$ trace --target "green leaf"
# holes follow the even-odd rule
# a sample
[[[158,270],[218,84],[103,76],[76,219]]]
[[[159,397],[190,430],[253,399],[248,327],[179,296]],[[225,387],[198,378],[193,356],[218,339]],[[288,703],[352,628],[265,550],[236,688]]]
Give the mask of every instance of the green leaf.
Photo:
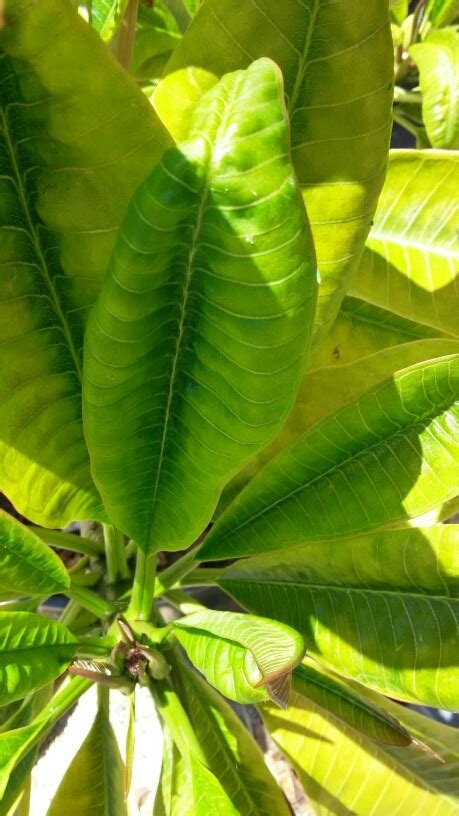
[[[425,13],[427,19],[429,19],[436,28],[446,25],[459,17],[459,0],[428,0]]]
[[[351,0],[331,6],[318,1],[276,0],[206,0],[188,29],[179,48],[175,51],[154,94],[154,105],[164,123],[175,139],[185,138],[191,112],[199,96],[226,72],[246,65],[264,55],[274,60],[283,71],[287,106],[290,118],[293,160],[311,222],[322,281],[317,316],[318,327],[323,328],[335,317],[359,259],[384,178],[391,123],[393,56],[387,3],[369,0],[362,15],[360,0]]]
[[[110,41],[122,20],[127,7],[129,0],[88,0],[89,10],[89,20],[104,41]]]
[[[289,678],[293,667],[301,661],[305,648],[303,639],[296,631],[274,621],[238,613],[205,611],[191,614],[174,622],[173,630],[191,661],[205,676],[209,683],[230,699],[242,703],[257,702],[279,696],[279,703],[286,705],[288,701]],[[277,689],[281,686],[283,693]]]
[[[404,526],[410,520],[434,510],[456,495],[459,471],[454,442],[454,426],[458,408],[455,404],[459,389],[459,359],[458,355],[431,361],[397,372],[354,402],[322,420],[301,439],[270,462],[243,490],[232,505],[222,514],[199,550],[199,560],[213,560],[265,552],[306,542],[341,538],[390,526]]]
[[[221,696],[214,691],[210,686],[180,661],[174,661],[171,679],[195,731],[203,750],[209,769],[220,782],[238,813],[253,816],[287,816],[290,812],[279,788],[265,765],[262,753],[252,737],[236,714]],[[181,811],[178,806],[167,816],[182,816],[188,812],[184,806]],[[177,770],[177,781],[173,789],[177,792],[180,770]]]
[[[283,105],[281,75],[272,61],[260,60],[246,71],[230,74],[196,106],[189,142],[167,152],[134,197],[116,247],[104,288],[93,312],[86,335],[84,399],[85,429],[96,479],[113,522],[145,549],[180,549],[194,541],[209,521],[224,483],[275,434],[292,405],[310,338],[316,297],[316,267],[308,223],[289,156],[288,126]]]
[[[107,266],[117,230],[129,198],[161,152],[168,139],[144,96],[115,62],[99,38],[66,0],[5,0],[5,25],[0,30],[0,200],[0,429],[1,488],[24,515],[36,523],[51,527],[63,527],[76,518],[104,519],[101,501],[91,478],[81,419],[81,354],[86,314],[96,295]]]
[[[234,805],[221,784],[211,771],[191,753],[186,757],[182,757],[166,731],[163,750],[163,763],[160,786],[155,803],[153,816],[183,816],[183,814],[193,814],[193,816],[207,816],[214,813],[218,816],[238,816],[241,812]]]
[[[72,811],[78,802],[78,813],[82,816],[126,816],[127,812],[124,797],[124,767],[117,742],[108,714],[108,706],[102,705],[98,709],[94,722],[87,736],[72,761],[61,782],[46,816],[61,816]]]
[[[457,731],[374,695],[368,695],[369,699],[383,705],[388,714],[397,718],[418,739],[429,746],[433,754],[424,753],[413,746],[409,748],[377,744],[339,723],[301,695],[296,695],[289,710],[284,712],[264,706],[262,712],[265,723],[278,746],[295,767],[301,782],[317,813],[324,816],[388,816],[405,814],[434,814],[438,816],[452,816],[459,813],[457,767],[459,759]],[[440,755],[444,762],[439,761],[434,754]]]
[[[0,802],[4,794],[8,783],[15,768],[41,740],[58,720],[91,685],[86,679],[74,677],[67,684],[62,687],[40,713],[36,717],[31,724],[5,733],[0,733]]]
[[[317,663],[308,659],[296,668],[293,675],[293,688],[295,692],[309,700],[327,716],[335,717],[365,737],[380,743],[391,745],[408,746],[413,742],[409,733],[399,722],[396,718],[391,716],[380,707],[363,697],[347,685],[335,674],[327,671]]]
[[[408,15],[409,7],[408,0],[389,0],[389,5],[391,18],[400,26]]]
[[[344,365],[373,355],[383,350],[404,344],[408,350],[407,344],[422,340],[444,339],[446,348],[455,348],[446,342],[455,339],[432,327],[403,318],[394,313],[370,304],[354,297],[346,297],[343,302],[340,311],[332,328],[322,342],[316,345],[309,360],[308,371],[332,365],[335,370]]]
[[[175,21],[168,11],[155,1],[153,8],[139,7],[137,26],[132,57],[129,67],[129,72],[139,80],[155,81],[159,79],[172,52],[181,40],[181,35]]]
[[[420,86],[422,94],[422,115],[428,136],[433,148],[459,149],[459,33],[454,27],[440,31],[434,31],[423,42],[412,45],[408,52],[416,63],[420,73]]]
[[[54,593],[63,592],[70,587],[69,576],[62,562],[52,550],[44,544],[40,538],[29,529],[0,509],[0,591],[11,591],[19,595],[49,595]]]
[[[351,293],[357,297],[408,319],[440,330],[458,337],[456,279],[459,254],[455,197],[459,182],[459,152],[398,150],[391,152],[386,182],[379,203],[374,222]]]
[[[77,641],[67,629],[56,621],[34,613],[24,612],[5,612],[0,614],[0,699],[2,705],[25,696],[31,690],[41,688],[64,672],[70,663],[76,651]]]
[[[223,511],[253,476],[275,456],[302,437],[314,424],[333,412],[359,398],[369,390],[405,366],[409,366],[439,357],[459,352],[459,341],[446,338],[414,340],[396,345],[397,339],[409,340],[409,334],[402,334],[394,327],[398,320],[416,329],[416,325],[393,316],[393,329],[386,323],[361,322],[350,315],[340,314],[333,330],[323,341],[312,356],[311,369],[306,371],[301,382],[294,406],[282,428],[273,441],[256,456],[224,489],[216,515]],[[372,310],[376,321],[378,315],[390,315],[361,302],[367,317]],[[362,357],[366,350],[374,352]],[[378,344],[383,348],[377,352]],[[424,327],[419,327],[420,334]],[[346,298],[344,303],[352,299]]]
[[[458,624],[459,620],[459,566],[456,552],[458,526],[440,525],[432,528],[389,531],[347,540],[307,544],[284,552],[240,561],[224,570],[217,582],[238,601],[256,613],[274,617],[294,627],[304,635],[307,651],[329,667],[393,697],[454,710],[459,706],[457,671],[459,660]]]
[[[0,816],[8,816],[24,790],[30,781],[30,774],[37,758],[38,746],[34,745],[16,766],[9,777],[5,790],[1,797],[0,806]],[[32,720],[49,701],[52,693],[52,684],[29,697],[24,702],[11,723],[10,728],[15,728],[30,724]],[[16,816],[24,811],[13,811]]]

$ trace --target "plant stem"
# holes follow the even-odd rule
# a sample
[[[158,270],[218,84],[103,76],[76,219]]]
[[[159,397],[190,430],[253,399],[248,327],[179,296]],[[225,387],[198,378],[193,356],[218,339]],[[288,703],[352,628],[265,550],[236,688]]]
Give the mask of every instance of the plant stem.
[[[116,643],[116,638],[111,636],[101,637],[82,636],[78,638],[77,656],[82,658],[103,657],[107,657],[110,653]]]
[[[186,758],[191,753],[207,766],[207,762],[195,732],[183,707],[176,693],[166,679],[161,681],[151,681],[148,686],[156,705],[159,715],[170,731],[173,739],[181,755]]]
[[[114,45],[113,52],[120,65],[127,71],[131,60],[135,36],[138,8],[138,0],[130,0],[123,19],[121,23],[117,37]]]
[[[172,589],[165,595],[165,599],[169,602],[184,615],[188,615],[195,612],[204,611],[208,608],[204,604],[200,603],[197,599],[177,589]]]
[[[73,600],[70,600],[66,607],[64,609],[58,621],[69,628],[74,624],[81,610],[80,604]]]
[[[126,616],[132,620],[149,620],[151,615],[152,607],[154,596],[156,572],[156,552],[145,554],[139,546],[137,553],[135,574],[130,604]]]
[[[157,578],[155,592],[155,598],[163,595],[167,590],[173,586],[182,578],[197,567],[200,562],[194,558],[198,549],[194,548],[189,550],[174,563],[160,573]]]
[[[126,579],[130,577],[130,571],[127,563],[126,556],[124,537],[116,528],[111,525],[103,524],[106,559],[107,563],[107,579],[110,584],[116,583],[118,579]]]
[[[222,569],[218,568],[196,568],[180,580],[174,584],[174,589],[176,588],[180,589],[185,587],[202,586],[213,586],[217,584],[219,576],[221,575]]]
[[[64,531],[49,530],[33,526],[28,529],[34,532],[37,536],[47,544],[53,547],[95,557],[103,555],[104,551],[103,545],[95,541],[79,536],[63,532]]]
[[[71,580],[70,588],[66,592],[69,598],[77,602],[82,606],[94,614],[99,618],[105,618],[115,613],[118,611],[116,606],[85,587]]]

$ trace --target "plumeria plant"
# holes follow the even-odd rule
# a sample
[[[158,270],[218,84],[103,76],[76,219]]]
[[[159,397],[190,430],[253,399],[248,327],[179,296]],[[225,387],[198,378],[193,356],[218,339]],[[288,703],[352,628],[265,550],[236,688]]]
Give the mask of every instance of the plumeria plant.
[[[56,791],[47,816],[73,811],[82,816],[126,816],[134,753],[136,694],[150,694],[163,729],[163,752],[153,816],[286,816],[292,808],[233,704],[257,706],[265,728],[291,765],[315,813],[368,816],[459,813],[458,743],[454,730],[412,710],[408,703],[454,711],[459,700],[457,525],[442,523],[454,514],[459,472],[454,423],[459,380],[456,288],[458,156],[457,147],[458,106],[437,109],[426,67],[437,39],[453,41],[457,5],[449,0],[422,2],[406,23],[406,3],[348,0],[174,0],[76,3],[69,0],[4,0],[0,5],[0,488],[11,504],[0,516],[0,816],[34,816],[29,780],[41,746],[56,724],[94,683],[99,691],[96,717]],[[422,105],[422,149],[389,151],[394,87],[393,21],[395,32],[397,118]],[[110,696],[121,691],[129,698],[128,746],[118,745],[110,719]],[[51,614],[50,598],[67,598],[58,617]],[[412,84],[415,64],[420,72],[420,92]],[[215,591],[226,600],[213,610]],[[457,74],[456,45],[450,60]]]

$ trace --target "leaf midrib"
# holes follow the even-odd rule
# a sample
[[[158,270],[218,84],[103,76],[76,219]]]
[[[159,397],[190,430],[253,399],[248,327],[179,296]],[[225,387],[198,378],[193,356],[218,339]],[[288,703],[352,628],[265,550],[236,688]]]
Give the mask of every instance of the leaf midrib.
[[[377,596],[382,594],[394,596],[400,598],[408,597],[412,596],[427,600],[435,600],[443,602],[457,603],[459,609],[459,599],[449,595],[441,595],[431,594],[426,591],[418,592],[405,588],[401,591],[381,589],[368,589],[363,587],[343,586],[333,584],[319,583],[310,583],[298,581],[282,580],[277,580],[270,578],[267,580],[259,577],[241,577],[224,579],[220,578],[217,582],[223,584],[228,583],[250,583],[261,584],[264,586],[286,586],[321,590],[329,592],[335,591],[349,593],[354,592],[372,594]]]
[[[6,108],[0,112],[3,126],[3,130],[10,161],[16,178],[16,187],[28,228],[28,233],[31,238],[40,270],[48,292],[52,305],[61,325],[62,331],[67,342],[67,346],[74,364],[76,373],[80,381],[82,380],[82,367],[73,340],[70,328],[50,277],[41,244],[34,225],[34,221],[29,206],[19,164],[17,159],[13,140],[10,131],[9,124],[6,114]]]
[[[396,749],[402,751],[406,751],[408,747],[398,746],[389,746],[382,743],[377,743],[373,741],[372,747],[376,754],[380,753],[389,758],[394,770],[401,769],[403,773],[415,781],[415,783],[425,789],[426,788],[447,801],[455,803],[457,800],[455,793],[445,793],[439,788],[420,774],[413,770],[412,766],[405,764],[398,757],[394,756],[390,748]],[[311,701],[310,704],[322,715],[322,711],[318,705]]]
[[[329,694],[342,700],[350,705],[354,706],[365,714],[375,719],[387,728],[391,728],[400,735],[412,736],[397,722],[394,716],[379,710],[374,706],[366,701],[350,694],[339,688],[333,687],[321,678],[312,677],[302,678],[301,673],[297,673],[294,669],[294,677],[293,688],[294,692],[309,701],[310,699],[307,694],[300,691],[295,686],[295,678],[304,683],[308,682]],[[341,722],[348,723],[339,715],[334,713],[316,701],[310,701],[317,707],[326,712],[329,716],[334,716]],[[372,739],[381,745],[387,744],[376,738]],[[355,726],[351,726],[360,733],[362,732]]]
[[[201,197],[196,217],[195,225],[190,242],[187,267],[185,277],[185,284],[181,310],[177,342],[172,364],[169,388],[166,404],[164,422],[153,493],[152,507],[155,507],[164,458],[170,420],[172,413],[172,405],[175,393],[175,388],[178,372],[178,364],[181,356],[183,340],[188,316],[187,307],[195,271],[193,263],[199,244],[199,237],[208,198],[210,185],[208,176],[201,192]],[[225,127],[231,111],[240,86],[242,81],[242,77],[231,89],[228,96],[228,102],[212,142],[212,149],[217,142],[221,131]],[[150,543],[153,530],[153,514],[151,514],[147,538]],[[209,173],[212,157],[212,151],[207,160],[207,172]]]
[[[270,504],[264,507],[257,513],[239,524],[232,527],[230,532],[226,533],[220,540],[224,540],[238,531],[251,524],[258,518],[264,515],[280,504],[286,501],[295,495],[323,478],[328,476],[359,457],[411,430],[428,420],[433,421],[444,412],[447,408],[451,408],[455,403],[451,396],[444,404],[438,406],[435,414],[427,413],[411,424],[407,424],[392,434],[366,447],[361,449],[354,454],[345,458],[332,467],[322,472],[309,481],[303,483],[299,486]],[[321,420],[307,435],[314,432],[321,423]],[[205,552],[206,539],[203,544],[203,551]],[[284,455],[283,451],[277,458],[277,459]],[[250,489],[251,484],[250,482],[246,489]],[[231,505],[226,512],[229,513],[231,509]],[[210,540],[212,536],[212,531],[208,539]],[[267,468],[272,464],[268,463]],[[322,421],[326,422],[327,418]],[[301,440],[297,445],[301,444]],[[276,462],[275,458],[272,462]]]

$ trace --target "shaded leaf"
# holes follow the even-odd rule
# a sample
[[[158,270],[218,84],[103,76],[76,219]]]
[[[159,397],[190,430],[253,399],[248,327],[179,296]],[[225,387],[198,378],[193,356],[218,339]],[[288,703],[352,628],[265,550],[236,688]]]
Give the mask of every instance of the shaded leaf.
[[[24,612],[2,612],[0,616],[0,700],[2,705],[25,696],[30,690],[41,688],[64,672],[76,652],[77,641],[67,629],[56,621],[34,613]]]
[[[348,0],[331,5],[320,1],[274,0],[206,0],[187,30],[180,46],[174,53],[152,99],[161,118],[175,139],[185,138],[192,109],[201,94],[215,83],[225,72],[246,66],[254,59],[267,55],[280,66],[284,76],[286,99],[291,125],[293,160],[310,218],[322,281],[318,307],[317,324],[322,328],[333,320],[359,258],[370,224],[384,177],[390,131],[393,72],[393,58],[387,5],[375,0],[366,3],[364,15],[359,0]]]
[[[289,156],[288,127],[283,104],[280,72],[270,60],[259,60],[246,71],[230,74],[196,106],[189,142],[167,152],[134,197],[113,256],[108,276],[87,328],[85,354],[84,421],[95,477],[113,522],[146,549],[179,549],[195,540],[211,517],[224,483],[276,433],[293,402],[310,339],[316,296],[316,266],[307,219]]]
[[[414,44],[409,50],[410,55],[414,60],[419,68],[422,97],[422,114],[428,137],[433,147],[455,149],[459,148],[459,33],[454,27],[445,30],[432,32],[422,43]]]
[[[373,324],[359,324],[359,320],[342,318],[312,355],[311,368],[305,372],[299,388],[294,406],[282,428],[272,442],[266,447],[225,487],[218,508],[217,515],[223,511],[253,476],[279,453],[298,440],[319,421],[329,414],[359,398],[369,390],[405,366],[409,366],[439,357],[459,352],[459,341],[446,338],[415,340],[396,345],[397,337],[409,340],[409,335],[399,335],[396,329],[385,329],[380,325],[373,331]],[[393,341],[394,345],[360,358],[359,353]]]
[[[72,680],[58,691],[51,700],[37,716],[31,724],[5,733],[0,733],[0,800],[2,798],[9,780],[15,768],[48,732],[57,721],[90,686],[89,682],[81,678],[72,678]]]
[[[362,735],[377,742],[392,745],[408,746],[413,741],[408,731],[400,724],[398,720],[342,682],[338,676],[326,670],[314,661],[310,660],[305,662],[294,670],[293,681],[293,688],[296,694],[300,695],[313,702],[315,707],[321,710],[328,717],[335,717]]]
[[[65,813],[71,812],[77,802],[80,816],[124,816],[127,812],[124,797],[124,767],[114,732],[109,719],[108,706],[102,705],[98,709],[93,725],[67,770],[51,803],[47,816],[61,816]]]
[[[425,14],[435,27],[439,27],[447,24],[459,17],[459,0],[428,0]]]
[[[11,591],[17,594],[31,595],[36,594],[47,595],[64,591],[70,587],[70,580],[67,572],[62,562],[52,550],[43,543],[41,539],[30,530],[4,511],[0,510],[0,591]]]
[[[265,765],[262,753],[251,735],[228,703],[204,681],[180,661],[175,659],[171,679],[195,731],[205,756],[209,769],[220,782],[239,813],[249,816],[288,816],[290,811],[278,786]],[[171,816],[180,816],[188,812],[184,809],[173,811]],[[176,792],[178,788],[180,770],[177,772]]]
[[[12,499],[16,508],[35,523],[62,528],[75,519],[104,519],[101,501],[92,481],[81,421],[81,356],[85,318],[99,288],[127,202],[168,141],[146,98],[115,62],[97,36],[66,0],[5,0],[4,7],[5,25],[0,30],[0,79],[1,93],[0,132],[0,423],[1,490]]]
[[[154,806],[153,816],[183,816],[183,814],[193,814],[193,816],[208,816],[213,813],[223,816],[237,816],[241,813],[235,806],[214,774],[198,759],[191,752],[187,757],[182,757],[166,730],[163,749],[163,762],[161,779]]]
[[[138,80],[154,81],[159,79],[172,52],[181,40],[181,34],[172,16],[161,3],[155,2],[152,8],[147,8],[141,4],[139,8],[137,25],[132,57],[129,68],[130,73]]]
[[[174,622],[173,626],[176,636],[193,664],[205,675],[208,682],[230,699],[243,703],[255,702],[268,699],[270,695],[276,696],[277,684],[285,675],[289,676],[294,666],[298,664],[304,655],[304,640],[296,631],[274,621],[238,613],[205,611],[191,614]],[[279,703],[288,704],[288,685],[285,699],[281,697]]]
[[[457,410],[455,403],[459,389],[459,360],[457,356],[427,362],[398,372],[354,402],[321,421],[296,443],[271,461],[244,489],[217,521],[199,550],[199,560],[220,559],[269,551],[310,541],[344,537],[384,527],[406,524],[409,519],[429,512],[455,496],[459,475],[459,465],[454,438],[454,427]]]
[[[459,658],[458,624],[459,620],[459,569],[457,553],[457,525],[441,525],[431,528],[389,531],[348,540],[308,544],[271,555],[240,561],[224,570],[217,582],[250,611],[276,618],[294,627],[304,635],[307,651],[332,669],[397,698],[455,710],[459,704],[457,673]]]
[[[457,274],[459,254],[456,193],[459,182],[459,152],[397,150],[391,152],[387,176],[374,221],[351,293],[367,302],[419,323],[436,328],[454,336],[458,336],[457,305]]]
[[[418,739],[445,760],[443,764],[432,754],[424,753],[413,746],[409,748],[378,744],[366,739],[324,713],[301,695],[295,695],[290,708],[284,712],[264,706],[262,712],[265,723],[279,747],[295,767],[301,782],[316,811],[323,816],[397,816],[406,813],[448,816],[459,813],[458,796],[459,792],[457,731],[363,690],[362,692],[396,718]]]

